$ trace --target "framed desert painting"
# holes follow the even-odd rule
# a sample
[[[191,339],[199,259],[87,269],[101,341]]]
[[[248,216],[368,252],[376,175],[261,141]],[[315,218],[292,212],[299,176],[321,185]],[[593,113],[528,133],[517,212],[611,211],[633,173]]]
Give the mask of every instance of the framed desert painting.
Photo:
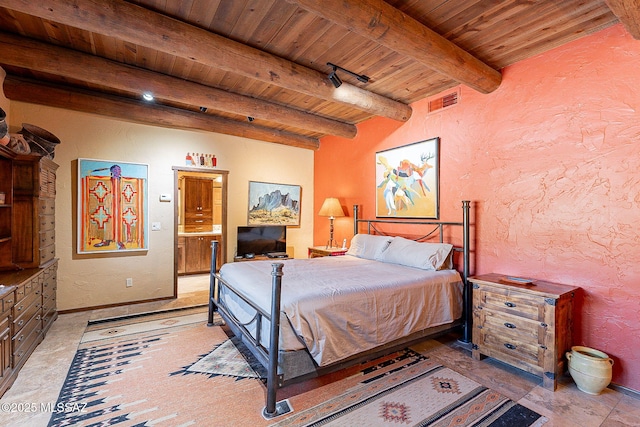
[[[249,186],[248,225],[275,225],[300,226],[301,186],[295,185],[249,181]]]
[[[90,159],[78,159],[78,245],[77,250],[79,254],[113,252],[140,251],[148,249],[148,165],[128,162]]]
[[[411,218],[419,218],[438,219],[439,215],[439,139],[437,137],[407,145],[382,151],[376,153],[375,163],[376,173],[376,217]]]

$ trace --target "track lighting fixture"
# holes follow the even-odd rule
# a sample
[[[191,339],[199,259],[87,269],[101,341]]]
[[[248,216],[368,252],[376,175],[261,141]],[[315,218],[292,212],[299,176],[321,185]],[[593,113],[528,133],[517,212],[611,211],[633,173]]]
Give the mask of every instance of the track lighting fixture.
[[[328,76],[329,79],[337,89],[339,87],[342,85],[342,81],[338,75],[336,73],[336,67],[334,67],[330,74]]]
[[[328,61],[327,65],[332,67],[332,70],[328,76],[328,78],[333,84],[337,88],[341,86],[342,82],[340,78],[336,73],[338,69],[357,78],[360,82],[366,83],[369,81],[369,77],[363,74],[362,75],[358,74],[336,65]]]
[[[207,111],[207,107],[202,106],[200,107],[199,108],[202,113],[206,113]]]
[[[247,119],[249,122],[253,122],[255,120],[254,117],[248,116]]]

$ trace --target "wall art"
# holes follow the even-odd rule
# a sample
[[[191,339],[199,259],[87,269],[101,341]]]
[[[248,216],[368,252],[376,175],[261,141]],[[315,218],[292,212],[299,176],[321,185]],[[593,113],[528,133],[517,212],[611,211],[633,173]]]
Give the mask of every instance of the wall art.
[[[298,185],[292,185],[249,181],[248,225],[277,225],[300,226],[301,187]]]
[[[437,137],[407,145],[378,152],[375,156],[376,180],[376,217],[413,218],[420,218],[439,219],[439,139]]]
[[[77,250],[78,254],[89,253],[120,252],[148,250],[148,165],[128,162],[90,159],[78,159],[78,245]]]

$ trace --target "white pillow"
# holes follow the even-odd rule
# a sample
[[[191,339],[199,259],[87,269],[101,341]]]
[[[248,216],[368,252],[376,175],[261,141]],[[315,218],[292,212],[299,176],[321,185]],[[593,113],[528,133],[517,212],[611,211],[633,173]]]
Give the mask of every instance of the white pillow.
[[[351,241],[351,244],[347,254],[366,259],[374,260],[381,256],[382,254],[389,245],[392,238],[388,236],[361,234],[356,234]]]
[[[450,268],[450,255],[453,249],[453,245],[445,243],[418,242],[401,237],[395,237],[391,242],[388,247],[377,260],[384,262],[403,265],[428,270],[437,270]]]

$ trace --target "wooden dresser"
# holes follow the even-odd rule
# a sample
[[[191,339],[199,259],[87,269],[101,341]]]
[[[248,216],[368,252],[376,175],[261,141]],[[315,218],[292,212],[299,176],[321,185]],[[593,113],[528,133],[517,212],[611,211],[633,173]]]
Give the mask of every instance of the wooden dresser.
[[[472,350],[473,358],[478,360],[485,356],[490,356],[531,373],[542,377],[544,387],[553,390],[557,388],[557,380],[566,368],[564,353],[570,350],[572,343],[572,318],[574,294],[580,288],[542,281],[532,280],[531,284],[510,283],[508,276],[497,274],[488,274],[469,278],[473,286],[473,317]]]
[[[57,164],[46,157],[18,154],[0,145],[0,192],[5,193],[4,203],[0,208],[0,397],[11,386],[25,362],[44,338],[57,316],[56,297],[58,261],[55,257],[55,188]]]

